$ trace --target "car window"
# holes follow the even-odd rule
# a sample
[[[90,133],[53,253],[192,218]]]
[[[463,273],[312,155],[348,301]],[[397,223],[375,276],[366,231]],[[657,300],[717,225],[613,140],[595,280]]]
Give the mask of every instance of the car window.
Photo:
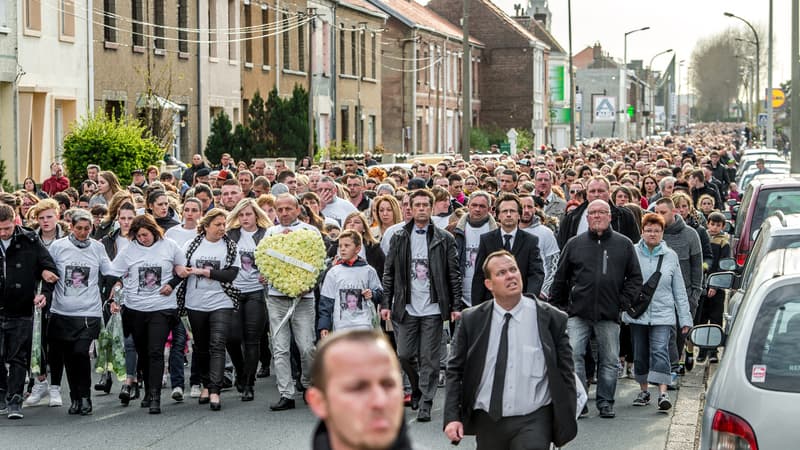
[[[800,353],[797,346],[800,341],[800,284],[793,284],[778,288],[768,293],[756,317],[748,346],[745,369],[747,378],[753,386],[768,390],[800,393]]]
[[[759,196],[754,210],[750,230],[759,229],[765,218],[772,215],[777,211],[781,211],[784,215],[800,212],[800,188],[796,187],[787,187],[789,188],[762,190]]]
[[[741,290],[747,290],[753,275],[756,271],[759,264],[758,263],[766,252],[766,245],[763,244],[770,239],[767,233],[761,233],[755,242],[744,264],[744,270],[742,274]]]

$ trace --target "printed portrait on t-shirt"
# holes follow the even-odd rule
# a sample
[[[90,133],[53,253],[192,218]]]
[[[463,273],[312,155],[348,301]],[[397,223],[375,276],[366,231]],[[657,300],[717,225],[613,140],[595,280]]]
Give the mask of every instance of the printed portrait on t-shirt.
[[[138,294],[147,294],[159,291],[160,289],[162,277],[162,271],[161,267],[139,267],[138,271],[139,273]]]
[[[241,267],[240,270],[246,273],[250,273],[258,270],[256,265],[253,251],[247,251],[239,250]]]
[[[466,267],[470,268],[475,267],[477,257],[478,249],[477,247],[473,247],[467,249]]]
[[[196,261],[196,267],[202,269],[219,270],[221,266],[220,261],[211,259],[200,259]],[[196,276],[196,282],[195,287],[200,288],[205,288],[209,287],[213,285],[213,281],[209,278],[198,276]]]
[[[412,259],[411,263],[412,267],[412,280],[420,282],[427,282],[429,279],[429,268],[427,259]]]
[[[364,305],[365,300],[360,289],[341,289],[339,292],[340,320],[349,320],[354,318],[359,315],[363,314],[365,310]]]
[[[65,271],[66,275],[65,282],[65,296],[82,296],[88,294],[90,270],[90,268],[85,266],[67,265]]]

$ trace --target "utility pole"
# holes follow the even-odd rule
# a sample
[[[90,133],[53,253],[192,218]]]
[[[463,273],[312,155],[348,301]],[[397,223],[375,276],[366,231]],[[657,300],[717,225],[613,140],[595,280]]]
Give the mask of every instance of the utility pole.
[[[568,0],[568,27],[569,65],[568,70],[569,68],[570,104],[570,145],[571,147],[575,146],[576,142],[575,115],[575,99],[576,91],[574,81],[573,54],[572,45],[572,27],[571,0]]]
[[[314,68],[313,64],[314,58],[314,35],[316,8],[307,8],[307,13],[310,18],[309,27],[309,35],[308,40],[309,44],[308,59],[308,124],[309,128],[308,155],[313,162],[314,159],[314,126],[315,128],[314,111],[313,84]]]
[[[468,163],[470,160],[470,135],[472,124],[472,115],[471,98],[472,92],[471,49],[469,39],[469,22],[470,0],[463,0],[462,26],[463,34],[462,83],[462,127],[461,152],[463,160]]]
[[[768,76],[766,102],[767,111],[766,144],[766,148],[773,148],[773,142],[774,127],[773,118],[772,90],[773,86],[773,35],[773,0],[769,0],[769,16],[768,45]]]
[[[800,0],[792,0],[791,18],[791,23],[792,29],[791,34],[792,38],[791,51],[791,107],[792,111],[791,118],[791,146],[792,150],[791,155],[791,173],[800,173],[800,151],[796,151],[800,146],[795,144],[800,140]]]

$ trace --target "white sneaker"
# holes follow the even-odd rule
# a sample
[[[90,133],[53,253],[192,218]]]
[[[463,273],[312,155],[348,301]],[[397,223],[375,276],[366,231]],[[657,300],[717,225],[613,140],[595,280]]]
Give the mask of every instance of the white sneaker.
[[[177,402],[183,402],[184,398],[184,395],[183,388],[179,386],[176,386],[172,391],[171,398]]]
[[[191,386],[190,397],[193,398],[199,398],[201,394],[201,389],[200,385],[193,385]]]
[[[27,406],[34,406],[38,404],[44,397],[48,396],[48,382],[35,380],[30,396],[23,402]]]
[[[61,390],[60,386],[49,386],[49,398],[50,396],[49,405],[51,407],[61,407],[63,403],[61,395]]]

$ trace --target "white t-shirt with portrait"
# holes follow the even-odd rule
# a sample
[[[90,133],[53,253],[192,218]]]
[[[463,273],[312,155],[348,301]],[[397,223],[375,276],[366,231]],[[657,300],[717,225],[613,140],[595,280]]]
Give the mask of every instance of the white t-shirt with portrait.
[[[472,283],[476,270],[481,270],[475,267],[480,241],[481,235],[490,231],[490,225],[488,220],[481,226],[476,228],[471,226],[467,223],[464,228],[465,240],[465,263],[463,275],[462,300],[467,306],[472,306],[472,300],[471,295]]]
[[[172,239],[160,239],[147,248],[134,241],[113,259],[110,275],[123,277],[124,295],[124,304],[129,308],[137,311],[148,312],[177,308],[176,293],[174,289],[169,296],[160,295],[160,290],[173,279],[175,265],[186,265],[186,259],[183,251]]]
[[[420,234],[416,232],[416,227],[412,226],[412,230],[410,238],[411,244],[410,285],[410,302],[406,306],[406,312],[411,315],[417,317],[439,315],[441,312],[439,305],[431,302],[430,269],[428,255],[428,247],[426,234]]]
[[[185,305],[187,309],[196,311],[209,312],[225,308],[233,308],[233,302],[224,291],[220,282],[212,279],[195,275],[190,275],[187,280],[186,298]],[[213,243],[204,238],[186,265],[196,268],[208,268],[214,270],[224,269],[226,265],[227,247],[224,238]],[[240,267],[238,253],[233,263],[233,267]],[[185,255],[191,242],[185,245],[183,251]]]
[[[182,226],[174,226],[169,229],[165,232],[165,237],[171,239],[177,244],[180,249],[185,247],[186,243],[194,239],[197,235],[197,228],[186,229]]]
[[[102,317],[101,301],[98,283],[100,273],[109,273],[111,269],[111,262],[103,245],[98,241],[90,240],[87,248],[79,249],[66,237],[54,241],[48,249],[55,263],[60,275],[53,293],[51,312],[66,316],[91,317]]]
[[[259,281],[260,272],[255,262],[255,254],[256,244],[253,237],[255,232],[248,232],[240,227],[240,238],[237,244],[238,251],[241,267],[233,284],[237,288],[243,293],[256,292],[264,289],[264,287]]]

